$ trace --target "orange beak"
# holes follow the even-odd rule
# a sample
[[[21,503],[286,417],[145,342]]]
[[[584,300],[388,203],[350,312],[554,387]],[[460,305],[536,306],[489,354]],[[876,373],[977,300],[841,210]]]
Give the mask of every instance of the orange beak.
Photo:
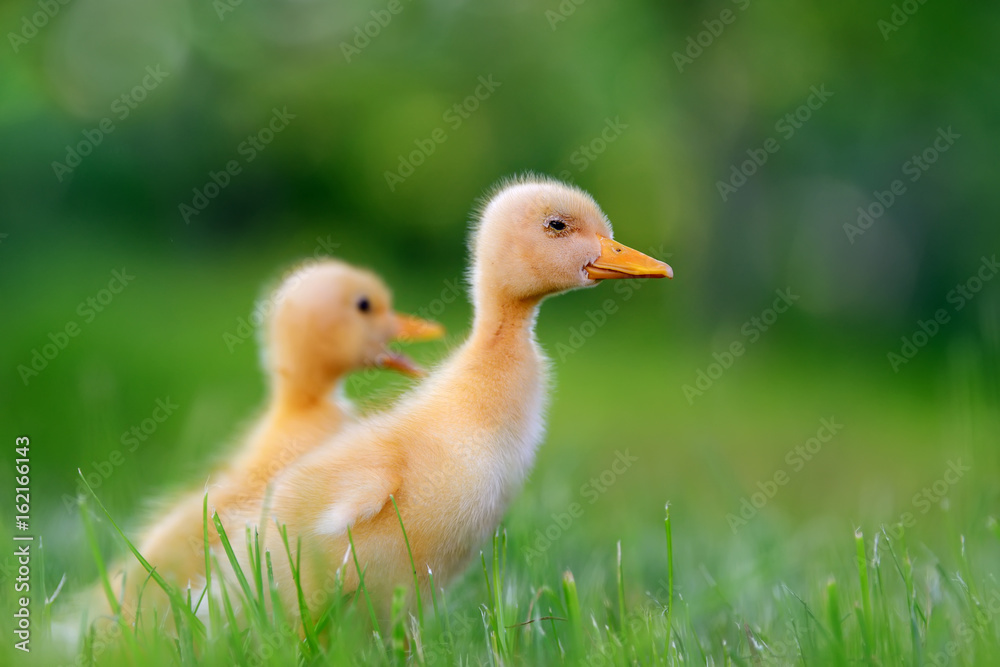
[[[443,337],[445,333],[444,327],[438,323],[407,315],[396,313],[397,329],[395,340],[401,342],[421,342],[439,339]],[[376,361],[376,365],[380,368],[392,370],[414,377],[422,377],[426,375],[425,371],[411,359],[404,354],[386,349]]]
[[[604,236],[598,235],[601,246],[601,256],[585,268],[590,279],[597,280],[633,278],[673,278],[673,270],[669,265],[646,255]]]
[[[412,377],[424,377],[427,372],[406,355],[388,349],[379,356],[376,361],[376,367],[384,369],[393,370]]]
[[[440,339],[445,335],[445,329],[439,323],[404,314],[396,313],[395,317],[398,325],[396,340],[402,342],[422,342]]]

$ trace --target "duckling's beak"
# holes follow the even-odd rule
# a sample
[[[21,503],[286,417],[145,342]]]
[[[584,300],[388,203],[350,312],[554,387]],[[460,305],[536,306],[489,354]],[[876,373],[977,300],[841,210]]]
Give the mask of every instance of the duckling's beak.
[[[589,277],[594,280],[618,279],[631,278],[673,278],[673,270],[669,265],[646,255],[602,235],[598,235],[601,246],[601,255],[597,260],[585,267]]]
[[[379,355],[376,361],[376,367],[384,369],[393,370],[412,377],[424,377],[427,372],[406,355],[386,349],[383,353]]]
[[[395,313],[396,327],[396,334],[394,340],[401,342],[420,342],[438,339],[444,337],[445,331],[443,326],[435,322],[408,315]],[[387,349],[376,359],[376,365],[380,368],[394,370],[413,377],[423,377],[427,372],[407,356],[401,353]]]
[[[397,331],[395,339],[401,342],[421,342],[439,339],[445,335],[445,329],[439,323],[404,314],[396,313]]]

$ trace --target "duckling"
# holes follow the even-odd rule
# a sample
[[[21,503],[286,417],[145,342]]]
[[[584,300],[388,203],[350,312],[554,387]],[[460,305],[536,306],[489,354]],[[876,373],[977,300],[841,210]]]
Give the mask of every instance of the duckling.
[[[365,574],[365,587],[384,618],[395,586],[412,585],[414,574],[399,521],[405,526],[420,587],[427,588],[430,571],[437,584],[444,584],[463,570],[474,550],[495,530],[530,469],[544,435],[549,366],[533,331],[540,305],[546,297],[613,279],[673,277],[672,267],[614,241],[610,223],[595,201],[581,189],[546,178],[529,176],[501,183],[482,207],[471,240],[472,267],[469,273],[474,312],[471,336],[455,353],[392,409],[349,427],[282,473],[275,481],[268,521],[287,526],[289,543],[301,540],[301,584],[310,605],[325,603],[337,591],[352,593],[360,583],[352,559]],[[287,611],[298,609],[286,551],[274,527],[261,527]],[[261,515],[254,512],[244,514],[245,523],[255,523]],[[250,564],[245,551],[239,557],[245,572]],[[349,529],[355,549],[349,551]]]
[[[208,482],[205,489],[183,495],[162,518],[149,527],[140,541],[139,551],[167,579],[180,586],[197,585],[204,574],[203,499],[207,490],[210,509],[225,517],[259,501],[272,477],[353,419],[354,412],[339,383],[350,372],[369,367],[389,368],[416,377],[424,373],[407,357],[386,348],[390,340],[431,340],[444,334],[439,324],[393,312],[390,291],[375,274],[329,258],[307,264],[292,272],[269,299],[274,306],[265,330],[264,365],[270,377],[271,395],[267,409],[233,459]],[[134,559],[123,574],[127,588],[124,602],[130,603],[147,574]],[[143,595],[164,600],[155,584],[150,584]],[[219,535],[213,527],[209,532],[211,542],[218,544]],[[242,535],[234,535],[234,541],[242,541]]]

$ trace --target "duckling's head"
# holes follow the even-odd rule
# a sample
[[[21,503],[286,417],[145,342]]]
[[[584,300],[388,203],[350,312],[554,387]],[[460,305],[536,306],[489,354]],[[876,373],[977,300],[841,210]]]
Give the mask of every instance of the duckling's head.
[[[301,266],[291,273],[271,297],[273,308],[268,324],[265,348],[265,362],[270,371],[289,389],[309,397],[320,397],[328,392],[335,381],[350,372],[368,367],[390,368],[412,375],[421,375],[420,369],[406,357],[387,348],[388,343],[394,340],[429,340],[444,335],[441,325],[393,312],[391,292],[375,274],[336,260],[326,259]]]
[[[502,182],[485,202],[471,244],[473,259],[471,278],[477,300],[492,295],[515,301],[536,301],[550,295],[574,289],[595,286],[600,280],[637,277],[652,278],[672,277],[672,270],[668,265],[614,241],[611,226],[606,216],[590,195],[580,189],[552,179],[530,176]]]

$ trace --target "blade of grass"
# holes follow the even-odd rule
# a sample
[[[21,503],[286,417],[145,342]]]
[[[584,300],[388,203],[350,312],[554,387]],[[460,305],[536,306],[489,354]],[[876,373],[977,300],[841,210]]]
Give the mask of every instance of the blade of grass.
[[[428,570],[429,588],[432,601],[432,605],[435,616],[435,620],[440,627],[441,624],[441,619],[435,589],[435,585],[433,573],[431,568],[428,564]]]
[[[125,535],[89,484],[82,472],[78,468],[78,473],[84,486],[105,515],[117,534],[121,537],[131,552],[153,579],[165,592],[173,605],[180,609],[186,619],[202,638],[205,634],[205,629],[200,620],[195,616],[190,608],[185,606],[183,599],[180,595],[150,564],[142,555],[134,545]]]
[[[897,524],[900,546],[902,550],[902,555],[898,556],[892,542],[887,539],[887,544],[894,564],[903,582],[905,587],[910,625],[911,644],[913,652],[912,658],[914,666],[922,664],[919,622],[918,618],[920,613],[916,599],[912,565],[905,539],[905,530],[903,524]]]
[[[832,645],[834,655],[835,663],[839,665],[846,664],[844,639],[840,609],[838,588],[837,583],[835,578],[831,576],[828,581],[826,589],[827,601],[827,619],[831,629]]]
[[[823,633],[825,639],[831,643],[834,641],[833,637],[826,628],[813,613],[806,602],[786,585],[782,583],[782,589],[789,595],[799,602],[807,616],[808,620],[811,620],[816,627]]]
[[[562,587],[564,598],[564,602],[571,631],[571,654],[578,655],[583,649],[583,624],[576,584],[572,572],[567,570],[564,574],[562,580]]]
[[[345,553],[341,565],[335,572],[333,594],[328,598],[334,603],[328,604],[326,608],[315,624],[317,638],[334,620],[338,621],[335,626],[337,633],[342,630],[343,622],[346,617],[344,610],[340,602],[343,598],[344,584],[343,574],[350,558],[351,550],[347,549]]]
[[[506,549],[506,532],[501,539],[501,530],[497,530],[494,535],[493,542],[493,585],[494,589],[493,600],[494,601],[498,643],[501,653],[505,657],[509,655],[509,648],[507,638],[507,630],[505,622],[502,581],[503,577],[501,565],[501,551]]]
[[[254,581],[257,594],[257,599],[262,610],[266,609],[264,601],[263,572],[263,560],[261,556],[260,536],[256,528],[248,526],[246,530],[246,536],[248,551],[251,556],[252,577],[254,577]]]
[[[317,639],[314,633],[314,625],[312,619],[301,583],[301,540],[297,540],[297,546],[294,559],[291,553],[287,533],[287,526],[281,525],[278,530],[285,548],[293,581],[295,585],[301,621],[310,653],[314,656],[319,655],[320,651]]]
[[[893,626],[893,616],[890,612],[889,605],[889,597],[887,593],[885,579],[882,572],[880,544],[888,544],[888,538],[884,526],[875,536],[873,548],[873,568],[875,576],[878,606],[880,610],[881,624],[875,628],[878,637],[884,639],[884,649],[887,654],[889,664],[899,663],[901,659]],[[877,638],[875,643],[879,644]]]
[[[382,636],[374,607],[366,587],[364,579],[364,573],[361,569],[357,558],[357,554],[354,545],[352,533],[349,526],[347,529],[352,558],[359,578],[359,587],[366,602],[377,639],[380,645]]]
[[[94,559],[98,569],[100,583],[114,615],[119,616],[121,612],[121,606],[113,591],[106,567],[98,544],[95,530],[87,508],[85,503],[79,502],[79,508],[84,527],[84,531]]]
[[[406,631],[405,627],[406,609],[406,588],[399,584],[394,590],[391,603],[390,624],[390,632],[392,652],[397,665],[404,665],[406,661]]]
[[[206,581],[205,586],[205,592],[207,593],[206,602],[208,606],[209,618],[210,627],[214,630],[221,629],[221,620],[219,611],[213,603],[212,597],[210,593],[212,589],[212,555],[209,528],[210,523],[208,509],[208,493],[206,492],[203,497],[203,510],[202,515],[203,521],[202,532],[204,552],[205,577]]]
[[[268,588],[270,595],[273,625],[280,628],[287,625],[287,620],[276,582],[274,577],[272,560],[270,551],[265,551]]]
[[[420,590],[420,585],[411,547],[405,527],[394,495],[390,494],[390,499],[394,508],[402,531],[411,567],[414,587],[418,621],[421,629],[424,627],[424,620],[422,602]]]
[[[483,606],[484,608],[484,622],[488,622],[487,627],[488,642],[491,648],[495,646],[495,637],[498,632],[495,610],[494,593],[485,557],[485,553],[481,550],[480,554],[483,574],[486,586],[487,599]]]
[[[245,599],[254,609],[255,615],[260,619],[260,611],[258,606],[255,602],[255,597],[241,565],[236,557],[230,541],[217,511],[212,514],[213,522],[228,560],[236,578]]]
[[[664,651],[664,657],[668,662],[670,659],[670,652],[672,628],[674,579],[673,550],[672,531],[670,513],[670,503],[668,502],[665,507],[665,529],[668,565],[668,598],[667,602],[666,633]]]
[[[239,636],[236,630],[238,626],[233,607],[229,597],[228,588],[225,578],[220,576],[218,586],[223,608],[223,612],[229,624],[229,631],[223,633],[230,642],[233,659],[237,659],[242,656],[243,650],[239,640]],[[220,563],[213,557],[213,563],[214,567],[218,568]]]
[[[626,643],[626,626],[625,587],[621,540],[617,541],[617,581],[618,603],[618,614],[619,636],[623,643]]]
[[[860,626],[867,656],[871,657],[874,652],[872,622],[873,624],[871,598],[865,542],[863,533],[859,528],[855,533],[856,556],[862,600],[862,605],[860,611]]]

